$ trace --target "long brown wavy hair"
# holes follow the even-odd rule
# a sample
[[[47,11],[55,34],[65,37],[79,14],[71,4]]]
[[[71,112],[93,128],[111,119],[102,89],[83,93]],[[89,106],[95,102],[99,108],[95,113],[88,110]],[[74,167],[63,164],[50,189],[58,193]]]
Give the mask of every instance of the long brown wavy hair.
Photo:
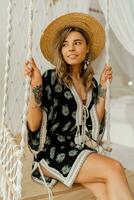
[[[55,48],[54,64],[55,64],[57,75],[60,83],[62,82],[68,87],[72,85],[71,72],[70,65],[65,62],[62,55],[61,51],[63,43],[69,34],[69,33],[73,31],[81,33],[85,39],[88,46],[89,45],[90,47],[90,39],[88,35],[83,29],[76,27],[67,27],[58,34],[56,43],[54,48]],[[86,59],[81,63],[81,68],[80,75],[83,80],[83,82],[85,86],[87,91],[89,90],[92,85],[92,80],[94,73],[94,72],[91,66],[91,56],[93,56],[89,53],[87,56],[89,57],[90,55],[90,60],[89,62],[86,70],[85,71],[84,66]]]

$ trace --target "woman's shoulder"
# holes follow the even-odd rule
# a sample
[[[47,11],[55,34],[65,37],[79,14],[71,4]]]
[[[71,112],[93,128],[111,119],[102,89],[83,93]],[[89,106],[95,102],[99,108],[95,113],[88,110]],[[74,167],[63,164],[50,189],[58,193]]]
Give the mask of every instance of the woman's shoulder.
[[[43,74],[42,76],[46,78],[47,76],[48,78],[52,76],[56,76],[56,70],[54,69],[47,69]]]
[[[51,85],[55,85],[57,82],[57,77],[56,70],[54,69],[49,69],[45,71],[42,76],[43,80],[43,82],[48,84]]]

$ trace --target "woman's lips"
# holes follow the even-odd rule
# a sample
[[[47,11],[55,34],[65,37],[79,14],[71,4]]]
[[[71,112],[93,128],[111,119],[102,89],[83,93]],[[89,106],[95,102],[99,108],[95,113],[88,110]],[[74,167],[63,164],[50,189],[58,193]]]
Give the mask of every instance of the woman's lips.
[[[73,54],[69,55],[66,57],[73,59],[77,57],[79,55]]]

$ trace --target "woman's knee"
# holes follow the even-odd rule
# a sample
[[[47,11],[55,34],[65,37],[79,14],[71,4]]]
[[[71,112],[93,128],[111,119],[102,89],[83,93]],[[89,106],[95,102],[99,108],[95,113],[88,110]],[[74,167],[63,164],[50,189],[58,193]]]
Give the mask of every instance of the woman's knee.
[[[110,163],[109,167],[108,168],[108,172],[111,176],[116,175],[125,174],[123,165],[117,160],[112,160]]]
[[[113,159],[106,156],[101,155],[94,153],[90,155],[89,155],[87,159],[83,165],[76,179],[76,183],[77,181],[79,182],[80,180],[80,184],[82,182],[94,182],[92,181],[99,182],[107,182],[107,180],[113,178],[111,177],[115,177],[118,174],[123,174],[124,172],[124,170],[122,164],[118,161]]]

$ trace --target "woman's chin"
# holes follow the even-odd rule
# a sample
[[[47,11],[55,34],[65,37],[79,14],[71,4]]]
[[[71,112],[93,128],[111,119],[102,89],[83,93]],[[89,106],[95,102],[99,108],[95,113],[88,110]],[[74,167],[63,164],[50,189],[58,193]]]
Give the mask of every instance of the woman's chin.
[[[79,66],[80,64],[80,62],[75,62],[71,61],[73,62],[67,62],[68,65],[75,66]]]

